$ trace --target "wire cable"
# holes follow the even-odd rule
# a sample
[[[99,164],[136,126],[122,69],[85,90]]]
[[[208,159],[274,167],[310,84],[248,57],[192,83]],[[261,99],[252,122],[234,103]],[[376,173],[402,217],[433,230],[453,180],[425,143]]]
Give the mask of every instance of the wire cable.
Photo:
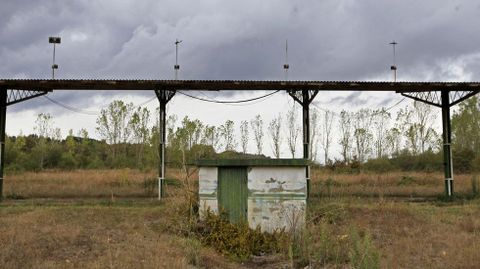
[[[45,95],[43,95],[43,97],[53,103],[70,111],[81,114],[93,116],[97,116],[99,113],[99,112],[84,110],[67,105],[51,98]],[[156,96],[154,96],[146,101],[139,104],[133,107],[141,107],[149,103],[155,99],[156,99]]]
[[[280,92],[280,90],[276,90],[278,91],[275,91],[265,95],[253,98],[240,100],[231,101],[221,100],[215,100],[203,98],[189,94],[186,93],[182,91],[176,91],[179,93],[190,98],[206,102],[221,104],[234,104],[245,103],[254,101],[268,97],[276,93]]]
[[[98,112],[90,111],[83,110],[69,106],[53,99],[45,95],[43,97],[51,102],[68,110],[76,113],[83,114],[87,115],[94,116],[98,115]]]
[[[406,100],[405,96],[404,98],[395,104],[386,109],[385,111],[388,111],[397,106],[401,103]]]
[[[247,103],[231,104],[226,104],[224,105],[233,106],[250,106],[258,104],[264,102],[269,99],[273,97],[275,95],[272,95],[274,94],[270,95],[261,99]]]

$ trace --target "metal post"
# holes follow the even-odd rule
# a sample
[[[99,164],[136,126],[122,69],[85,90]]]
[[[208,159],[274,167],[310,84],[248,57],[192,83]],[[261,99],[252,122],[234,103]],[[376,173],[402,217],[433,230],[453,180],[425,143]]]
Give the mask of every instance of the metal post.
[[[165,185],[164,181],[165,177],[165,152],[166,130],[166,103],[167,103],[165,91],[160,91],[159,101],[160,103],[160,107],[159,138],[159,161],[160,159],[159,166],[159,192],[158,199],[165,197]]]
[[[52,79],[55,79],[55,42],[53,45],[53,55],[52,70]]]
[[[3,196],[3,187],[4,169],[4,165],[5,142],[6,138],[5,134],[6,120],[7,96],[7,89],[0,89],[0,200],[2,200]]]
[[[303,158],[307,160],[311,159],[310,158],[309,154],[310,138],[310,129],[309,112],[309,108],[310,98],[308,90],[302,90],[302,98],[303,100],[302,105],[303,111],[302,115],[303,123]],[[307,191],[307,197],[309,196],[310,190],[310,168],[308,164],[306,169]]]
[[[449,90],[445,90],[441,92],[442,104],[442,115],[443,137],[443,141],[444,145],[443,146],[444,161],[445,183],[445,191],[447,197],[452,197],[454,192],[453,185],[453,167],[451,145],[451,128],[450,109]]]

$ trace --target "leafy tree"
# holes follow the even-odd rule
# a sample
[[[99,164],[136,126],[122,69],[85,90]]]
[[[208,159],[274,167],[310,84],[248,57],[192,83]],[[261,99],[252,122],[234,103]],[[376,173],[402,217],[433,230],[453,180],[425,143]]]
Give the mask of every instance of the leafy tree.
[[[36,123],[35,121],[36,126],[34,128],[39,138],[37,142],[36,149],[34,150],[38,153],[39,167],[41,169],[43,169],[45,164],[45,160],[47,152],[47,147],[48,139],[52,139],[54,132],[53,124],[53,120],[52,116],[48,113],[41,113],[37,115]]]
[[[97,127],[96,129],[99,134],[107,143],[111,145],[111,158],[114,163],[117,161],[117,156],[118,148],[122,143],[124,147],[123,157],[126,158],[126,144],[129,140],[131,135],[131,130],[129,127],[129,123],[133,108],[133,103],[126,104],[122,101],[116,100],[110,103],[108,107],[101,110],[100,115],[97,119]]]
[[[243,154],[246,154],[248,146],[249,136],[249,129],[248,122],[246,121],[242,121],[240,126],[241,144]]]
[[[412,153],[414,156],[436,148],[438,144],[438,135],[433,128],[433,124],[436,117],[431,107],[425,103],[415,101],[412,109],[408,107],[398,112],[397,120],[402,127],[401,129],[406,137],[407,147]]]
[[[340,130],[340,138],[339,142],[341,146],[342,150],[341,152],[344,162],[349,162],[350,160],[350,154],[352,147],[352,129],[353,125],[352,121],[353,115],[347,111],[343,110],[340,114],[340,120],[339,124]]]
[[[388,130],[385,138],[386,143],[385,147],[388,152],[390,152],[391,157],[392,156],[398,156],[401,150],[401,132],[398,128],[394,127]]]
[[[219,127],[220,129],[220,133],[225,143],[225,151],[234,151],[236,147],[237,144],[235,138],[234,122],[230,120],[227,120],[224,124]]]
[[[420,141],[420,146],[421,154],[429,150],[434,148],[438,138],[437,134],[433,128],[433,124],[436,118],[436,113],[434,113],[432,106],[421,102],[414,102],[414,114],[417,121],[417,127],[418,137]]]
[[[391,114],[386,111],[384,108],[377,110],[373,111],[372,118],[373,127],[374,133],[374,149],[376,157],[379,159],[385,156],[385,150],[387,142],[387,138],[389,129],[389,125],[391,118]],[[394,135],[394,133],[390,133],[390,135]],[[390,138],[394,139],[394,137]],[[395,142],[394,140],[391,142]]]
[[[71,154],[73,155],[77,147],[76,143],[77,144],[73,135],[73,131],[74,130],[70,129],[67,137],[66,138],[65,142],[67,151]]]
[[[150,134],[150,130],[148,126],[150,119],[150,111],[146,108],[137,107],[137,109],[133,113],[130,119],[129,123],[129,127],[131,128],[133,136],[133,142],[136,146],[138,148],[136,153],[137,157],[137,165],[142,166],[143,155],[146,147],[148,143]]]
[[[295,109],[295,105],[293,105],[287,112],[286,118],[287,134],[287,142],[292,158],[295,158],[295,155],[298,137],[300,132],[300,127],[298,126],[297,119],[297,113]]]
[[[250,121],[250,124],[254,134],[254,138],[256,145],[257,150],[257,154],[260,155],[262,154],[263,142],[264,131],[263,130],[263,121],[260,115],[256,115],[255,118]]]
[[[333,122],[335,115],[332,111],[326,110],[324,113],[324,120],[323,120],[321,125],[322,127],[321,144],[324,151],[324,159],[326,165],[329,159],[329,149],[331,145],[332,140],[331,133],[333,128]]]
[[[269,125],[268,129],[270,136],[272,140],[272,149],[273,153],[276,158],[280,158],[281,138],[281,125],[282,119],[280,113],[277,117],[273,118]]]
[[[480,103],[478,97],[475,96],[459,104],[459,108],[457,112],[453,115],[452,120],[452,126],[453,146],[456,151],[461,151],[470,150],[474,152],[476,156],[480,156]]]
[[[316,161],[317,156],[317,152],[319,139],[318,140],[319,132],[318,134],[319,126],[319,115],[317,109],[313,108],[311,113],[310,122],[310,139],[309,154],[310,158],[312,161]]]
[[[204,140],[206,145],[210,145],[211,147],[217,151],[220,151],[220,149],[222,146],[220,139],[220,133],[219,128],[218,128],[214,126],[210,126],[206,125],[204,129]]]
[[[358,162],[362,163],[366,161],[371,150],[370,147],[373,135],[372,134],[370,128],[372,120],[372,111],[369,109],[361,109],[354,114],[354,122],[353,124],[354,128],[354,132],[353,134],[355,142],[357,156]]]

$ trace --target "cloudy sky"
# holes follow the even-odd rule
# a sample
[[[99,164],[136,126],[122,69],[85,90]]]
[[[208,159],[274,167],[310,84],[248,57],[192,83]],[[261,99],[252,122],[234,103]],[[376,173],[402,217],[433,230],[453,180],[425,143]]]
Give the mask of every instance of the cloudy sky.
[[[480,81],[480,2],[472,0],[396,0],[315,0],[289,1],[285,0],[203,1],[146,1],[101,0],[81,1],[52,1],[2,0],[0,11],[0,78],[47,78],[51,77],[52,46],[48,42],[48,36],[62,36],[62,43],[57,48],[58,78],[172,79],[175,59],[175,38],[183,40],[179,49],[180,79],[234,79],[269,80],[285,79],[282,66],[285,61],[285,40],[288,39],[289,80],[391,80],[392,48],[388,43],[394,40],[398,42],[397,51],[398,80],[405,81]],[[62,127],[64,136],[68,129],[78,130],[83,127],[95,138],[95,115],[87,115],[98,111],[114,99],[120,99],[138,104],[148,101],[155,95],[151,92],[72,92],[58,91],[48,95],[53,99],[89,113],[74,113],[50,102],[42,97],[9,108],[7,119],[7,134],[32,133],[36,114],[43,112],[52,113],[57,127]],[[217,126],[229,118],[237,122],[250,119],[260,113],[266,122],[292,104],[291,98],[282,92],[264,101],[244,106],[216,105],[194,101],[178,94],[169,105],[169,111],[181,118],[186,115]],[[354,110],[364,107],[377,108],[393,105],[403,98],[393,93],[347,93],[321,92],[314,103],[317,108],[338,111],[343,109]],[[265,94],[258,92],[229,95],[224,93],[194,92],[197,96],[221,99],[241,99]],[[146,104],[153,110],[158,105],[155,99]]]

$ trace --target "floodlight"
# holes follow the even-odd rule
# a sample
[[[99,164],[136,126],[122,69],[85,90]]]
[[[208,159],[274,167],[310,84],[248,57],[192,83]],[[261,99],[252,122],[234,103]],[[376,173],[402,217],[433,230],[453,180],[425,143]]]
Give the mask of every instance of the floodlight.
[[[61,38],[59,37],[49,37],[49,43],[58,44],[62,43],[61,42]]]

